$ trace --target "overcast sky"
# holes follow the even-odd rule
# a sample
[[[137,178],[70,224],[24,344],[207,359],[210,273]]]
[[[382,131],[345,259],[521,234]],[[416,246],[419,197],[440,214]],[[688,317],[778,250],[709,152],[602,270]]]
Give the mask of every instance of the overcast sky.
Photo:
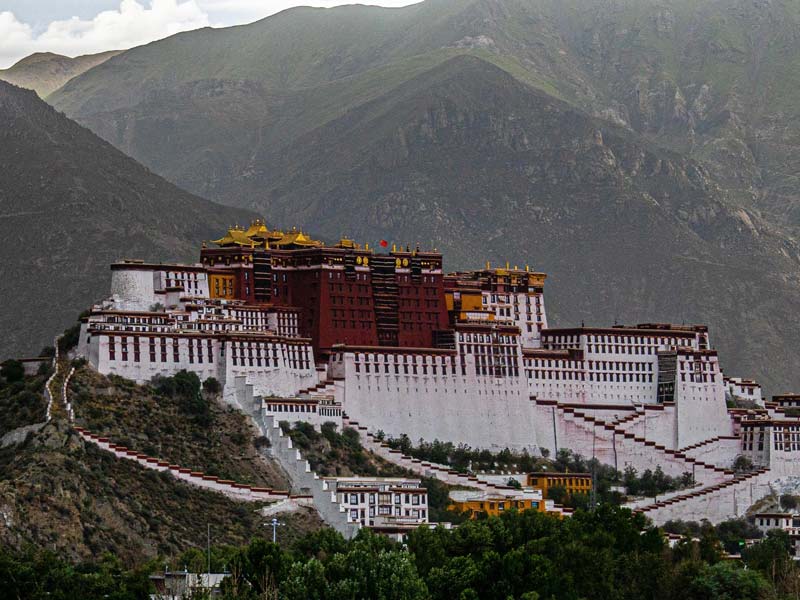
[[[412,4],[420,0],[150,0],[0,0],[0,69],[5,68],[31,53],[48,51],[71,56],[132,47],[160,39],[178,32],[208,26],[220,27],[251,22],[293,6],[312,6],[327,7],[356,3],[396,7]]]

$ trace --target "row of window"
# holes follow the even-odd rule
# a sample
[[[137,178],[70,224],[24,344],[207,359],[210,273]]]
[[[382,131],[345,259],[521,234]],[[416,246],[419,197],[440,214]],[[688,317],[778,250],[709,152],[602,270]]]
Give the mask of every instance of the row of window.
[[[539,370],[526,370],[528,379],[545,380],[581,381],[600,382],[642,383],[653,383],[653,375],[640,373],[588,373],[581,371],[561,371]]]
[[[165,363],[170,362],[177,363],[181,362],[179,338],[149,337],[143,339],[136,335],[130,339],[126,336],[119,337],[119,353],[118,351],[117,336],[108,336],[108,352],[110,361],[115,361],[119,358],[123,362],[131,361],[137,363],[142,361],[142,347],[146,345],[149,362],[154,363],[158,362]],[[184,346],[187,350],[189,364],[204,363],[204,357],[207,363],[214,363],[214,356],[212,340],[205,340],[206,350],[204,355],[204,340],[186,339]]]

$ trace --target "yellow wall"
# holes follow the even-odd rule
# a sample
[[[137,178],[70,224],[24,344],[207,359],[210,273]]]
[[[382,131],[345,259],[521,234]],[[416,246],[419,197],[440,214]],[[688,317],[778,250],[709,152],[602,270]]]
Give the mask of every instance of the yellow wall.
[[[447,508],[461,512],[470,511],[470,519],[475,519],[481,513],[485,513],[491,516],[497,516],[508,510],[515,509],[521,511],[534,509],[540,512],[545,512],[544,502],[540,502],[532,500],[517,500],[502,498],[489,499],[477,501],[452,502]]]
[[[527,484],[530,487],[541,489],[544,498],[548,498],[548,489],[554,487],[560,487],[565,489],[568,494],[583,493],[589,493],[592,488],[592,482],[590,477],[581,477],[567,473],[554,473],[552,474],[529,474]]]
[[[221,275],[211,274],[209,278],[210,298],[231,299],[235,299],[235,279],[233,275]]]
[[[468,294],[462,293],[461,298],[461,311],[472,311],[483,310],[482,300],[482,296],[480,293],[476,293]]]

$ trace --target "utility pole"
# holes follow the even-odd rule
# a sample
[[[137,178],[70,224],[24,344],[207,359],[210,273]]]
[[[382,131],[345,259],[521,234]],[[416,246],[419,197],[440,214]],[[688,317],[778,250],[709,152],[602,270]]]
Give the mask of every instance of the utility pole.
[[[281,522],[276,518],[271,519],[272,533],[272,542],[276,544],[277,534],[277,527],[285,524]]]
[[[592,486],[590,494],[590,510],[594,511],[596,507],[596,459],[595,455],[596,437],[596,425],[593,425],[593,429],[592,464],[592,471],[591,475],[592,481]]]
[[[210,588],[211,561],[210,538],[210,523],[207,523],[207,584]]]

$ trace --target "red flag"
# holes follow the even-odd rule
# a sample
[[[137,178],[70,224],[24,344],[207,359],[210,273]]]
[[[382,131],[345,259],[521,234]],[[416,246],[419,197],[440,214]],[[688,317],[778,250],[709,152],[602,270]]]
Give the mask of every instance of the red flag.
[[[384,240],[381,240],[380,242],[380,246],[384,248],[388,247],[388,241]]]

